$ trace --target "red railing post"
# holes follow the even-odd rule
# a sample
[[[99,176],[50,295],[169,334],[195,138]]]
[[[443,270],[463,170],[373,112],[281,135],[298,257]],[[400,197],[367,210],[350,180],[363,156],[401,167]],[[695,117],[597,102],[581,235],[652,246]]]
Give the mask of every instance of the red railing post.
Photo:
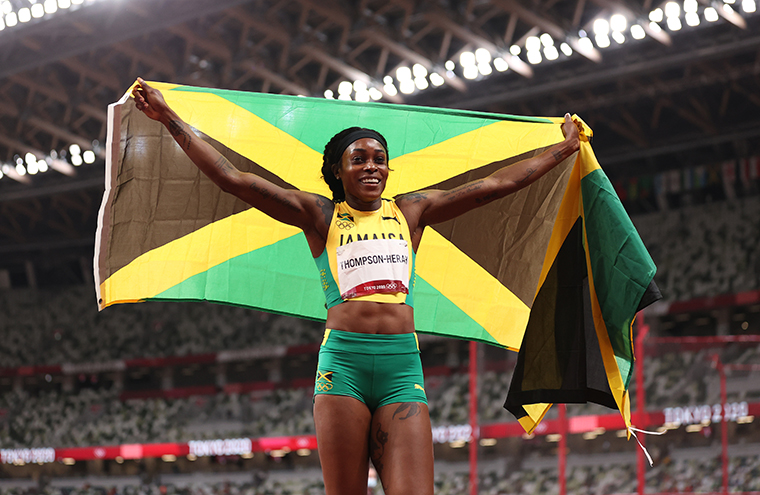
[[[469,477],[470,489],[470,495],[478,495],[478,476],[477,459],[478,441],[479,439],[477,413],[478,408],[477,395],[477,344],[474,340],[469,342],[469,383],[470,413],[471,439],[469,449],[469,457],[470,473]]]

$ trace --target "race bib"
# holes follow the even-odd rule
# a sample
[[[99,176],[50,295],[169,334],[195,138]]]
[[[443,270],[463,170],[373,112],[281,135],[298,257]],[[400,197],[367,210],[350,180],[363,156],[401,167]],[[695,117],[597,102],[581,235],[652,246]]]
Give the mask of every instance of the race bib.
[[[340,286],[342,291],[341,296],[344,300],[377,293],[401,293],[408,294],[409,262],[408,247],[406,240],[388,239],[377,239],[352,242],[337,248],[337,268]]]

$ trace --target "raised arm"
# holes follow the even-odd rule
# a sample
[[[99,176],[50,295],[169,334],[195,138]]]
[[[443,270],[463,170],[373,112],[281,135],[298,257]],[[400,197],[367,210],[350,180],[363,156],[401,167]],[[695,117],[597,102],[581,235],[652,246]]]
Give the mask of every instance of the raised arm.
[[[449,220],[475,208],[479,207],[517,191],[531,184],[579,149],[580,145],[579,136],[580,123],[572,120],[569,114],[566,114],[562,129],[565,139],[537,156],[504,167],[483,179],[473,181],[447,191],[435,190],[426,190],[404,195],[397,198],[397,202],[411,224],[416,225],[419,235],[425,226]]]
[[[143,80],[138,77],[138,83],[132,92],[135,99],[136,107],[151,119],[161,122],[168,130],[178,144],[197,167],[224,191],[230,193],[277,220],[303,229],[312,245],[314,240],[310,236],[314,231],[326,235],[326,226],[332,213],[332,202],[321,196],[296,190],[285,189],[254,174],[239,171],[222,155],[208,143],[198,137],[190,127],[166,103],[160,91],[151,87]],[[313,251],[319,247],[313,245]]]

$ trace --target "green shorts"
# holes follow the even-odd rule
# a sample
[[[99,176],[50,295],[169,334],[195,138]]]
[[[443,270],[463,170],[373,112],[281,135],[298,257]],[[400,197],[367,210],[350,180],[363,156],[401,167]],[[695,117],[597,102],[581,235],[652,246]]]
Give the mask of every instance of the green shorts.
[[[419,402],[428,404],[424,389],[424,380],[417,337],[415,333],[386,335],[366,334],[327,329],[320,350],[314,392],[315,396],[319,394],[339,395],[353,397],[364,403],[373,412],[378,408],[387,404],[403,402]]]

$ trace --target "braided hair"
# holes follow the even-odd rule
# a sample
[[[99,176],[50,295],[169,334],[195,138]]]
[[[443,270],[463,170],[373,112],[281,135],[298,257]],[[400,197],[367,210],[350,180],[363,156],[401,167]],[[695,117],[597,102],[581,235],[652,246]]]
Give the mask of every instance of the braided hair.
[[[375,139],[383,146],[387,153],[387,143],[384,137],[376,131],[369,129],[358,127],[351,127],[341,131],[332,137],[325,147],[323,155],[323,163],[321,169],[324,180],[330,189],[333,195],[333,202],[337,203],[345,200],[345,191],[341,180],[336,177],[333,168],[336,165],[340,166],[342,155],[349,145],[359,139],[364,138],[371,138]]]

